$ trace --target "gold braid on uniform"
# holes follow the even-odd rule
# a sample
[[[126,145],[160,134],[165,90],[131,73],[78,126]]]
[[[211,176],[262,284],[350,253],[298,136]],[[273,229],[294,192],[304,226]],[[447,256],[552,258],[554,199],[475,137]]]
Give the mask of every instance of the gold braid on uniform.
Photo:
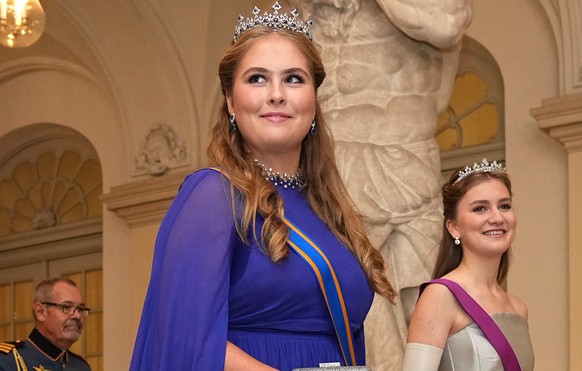
[[[28,370],[24,361],[22,357],[18,352],[15,345],[16,344],[3,342],[4,343],[0,343],[0,352],[2,352],[8,355],[11,351],[12,352],[15,359],[15,363],[17,368],[17,371],[28,371]]]
[[[6,354],[9,354],[15,347],[15,345],[11,343],[2,342],[1,344],[0,342],[0,352],[2,352]]]
[[[15,348],[13,351],[13,352],[17,367],[17,371],[28,371],[28,370],[24,361],[22,357]]]

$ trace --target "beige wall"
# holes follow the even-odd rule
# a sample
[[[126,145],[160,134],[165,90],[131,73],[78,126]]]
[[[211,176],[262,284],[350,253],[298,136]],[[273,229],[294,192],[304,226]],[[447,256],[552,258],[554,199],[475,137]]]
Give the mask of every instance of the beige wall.
[[[582,329],[582,297],[580,294],[582,290],[582,253],[582,208],[580,207],[582,204],[582,146],[578,151],[569,155],[569,171],[570,175],[569,186],[569,193],[570,197],[569,201],[570,217],[570,260],[569,264],[570,288],[569,294],[571,311],[570,312],[570,370],[578,370],[582,369],[582,337],[579,329]],[[582,137],[582,121],[578,121],[580,135],[579,138]]]
[[[131,270],[132,275],[131,280],[132,291],[131,292],[132,297],[131,304],[131,329],[137,329],[142,308],[140,304],[143,300],[147,291],[147,287],[143,283],[148,283],[151,269],[151,264],[153,257],[153,246],[152,241],[155,240],[158,230],[158,225],[147,225],[132,229]],[[132,332],[134,338],[136,333]]]
[[[582,368],[582,338],[577,330],[580,328],[582,315],[582,302],[577,294],[582,291],[582,279],[579,268],[582,256],[582,234],[579,227],[582,223],[582,212],[580,206],[582,198],[582,93],[575,93],[544,100],[541,106],[532,110],[532,114],[538,121],[540,128],[548,132],[548,135],[561,143],[568,155],[568,189],[567,193],[568,201],[568,222],[569,230],[568,257],[569,261],[567,274],[569,279],[569,292],[570,298],[568,307],[569,311],[569,354],[570,360],[569,364],[571,370],[578,370]]]
[[[531,108],[538,107],[543,98],[558,96],[558,57],[551,27],[541,7],[530,0],[490,0],[474,2],[474,20],[467,33],[480,42],[491,52],[500,67],[505,82],[506,126],[506,154],[507,164],[514,187],[515,204],[518,215],[518,234],[513,246],[514,258],[508,280],[508,290],[523,298],[528,303],[530,329],[536,357],[536,370],[568,370],[568,364],[568,290],[567,268],[568,264],[567,219],[567,156],[562,146],[539,129],[535,119],[529,112]]]

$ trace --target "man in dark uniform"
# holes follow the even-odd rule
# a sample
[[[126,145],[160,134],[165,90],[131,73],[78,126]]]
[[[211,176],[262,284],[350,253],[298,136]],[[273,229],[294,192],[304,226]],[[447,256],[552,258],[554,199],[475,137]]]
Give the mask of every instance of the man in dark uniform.
[[[84,304],[81,293],[74,281],[64,277],[48,278],[36,287],[33,302],[33,312],[35,320],[35,327],[30,334],[27,340],[0,344],[0,371],[55,371],[60,370],[83,371],[90,371],[90,367],[84,359],[68,349],[80,338],[89,309]]]

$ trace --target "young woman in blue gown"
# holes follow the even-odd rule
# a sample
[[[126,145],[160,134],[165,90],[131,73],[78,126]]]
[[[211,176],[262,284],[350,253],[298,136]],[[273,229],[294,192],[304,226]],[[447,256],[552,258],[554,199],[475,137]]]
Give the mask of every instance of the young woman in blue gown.
[[[359,215],[345,190],[335,165],[332,138],[317,100],[317,90],[325,78],[324,66],[312,40],[308,24],[300,21],[294,13],[284,15],[289,21],[283,22],[276,2],[273,23],[262,26],[240,20],[233,43],[220,62],[219,71],[224,100],[211,136],[207,152],[211,167],[194,172],[185,179],[160,228],[157,239],[151,276],[133,355],[130,370],[254,370],[288,370],[331,362],[346,363],[318,278],[312,269],[288,244],[290,228],[283,220],[291,220],[319,249],[333,268],[342,296],[356,364],[365,364],[364,322],[375,292],[391,301],[396,294],[389,282],[383,258],[371,245]]]

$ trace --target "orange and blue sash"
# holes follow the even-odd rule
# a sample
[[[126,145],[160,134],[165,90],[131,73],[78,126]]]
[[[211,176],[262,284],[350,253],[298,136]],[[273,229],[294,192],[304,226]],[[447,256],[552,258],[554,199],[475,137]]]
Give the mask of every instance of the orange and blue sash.
[[[346,308],[338,279],[331,264],[325,255],[307,235],[303,232],[287,218],[283,218],[283,220],[289,228],[289,235],[288,242],[295,252],[311,267],[317,278],[329,311],[339,342],[344,359],[345,364],[349,366],[355,366],[356,362],[353,341]]]
[[[288,242],[293,249],[312,269],[315,274],[321,289],[329,311],[336,333],[345,364],[349,366],[356,366],[356,361],[354,347],[347,311],[337,276],[331,264],[325,255],[308,236],[287,218],[282,219],[289,228],[289,235]],[[209,169],[217,171],[224,175],[224,174],[219,168],[211,167]]]

